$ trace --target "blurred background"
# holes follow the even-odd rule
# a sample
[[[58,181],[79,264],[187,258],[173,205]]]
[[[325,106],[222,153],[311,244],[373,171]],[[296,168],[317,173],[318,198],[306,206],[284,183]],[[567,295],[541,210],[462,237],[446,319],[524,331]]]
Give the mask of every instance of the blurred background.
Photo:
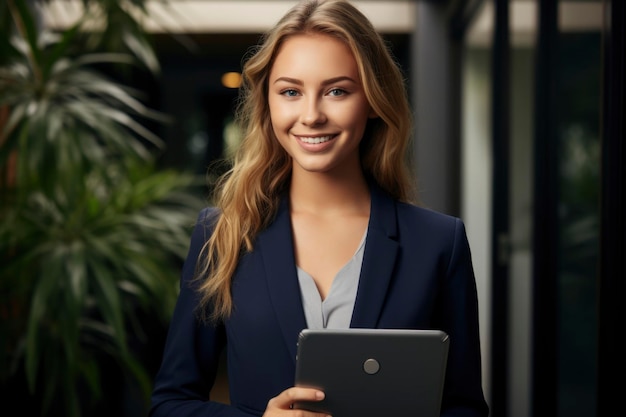
[[[295,0],[4,0],[0,6],[0,359],[0,404],[23,415],[80,416],[146,416],[151,383],[158,365],[196,210],[208,203],[209,180],[225,169],[221,161],[240,140],[233,116],[241,66],[247,53]],[[424,206],[461,217],[467,225],[479,292],[484,389],[494,417],[601,417],[619,409],[625,372],[626,268],[624,109],[625,6],[622,0],[353,0],[385,38],[404,71],[416,120],[413,142],[414,162]],[[215,395],[228,402],[227,382],[221,374]]]

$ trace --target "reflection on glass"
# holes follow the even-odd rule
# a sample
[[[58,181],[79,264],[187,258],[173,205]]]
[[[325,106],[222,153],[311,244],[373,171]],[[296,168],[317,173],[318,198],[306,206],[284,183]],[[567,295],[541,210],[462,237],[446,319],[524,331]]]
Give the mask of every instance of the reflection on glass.
[[[557,95],[551,129],[558,149],[558,183],[553,191],[558,198],[558,275],[553,277],[557,286],[557,338],[558,362],[554,364],[558,377],[555,395],[559,417],[592,417],[596,415],[597,321],[596,289],[598,276],[599,246],[600,161],[601,45],[602,2],[598,1],[560,1],[558,9],[558,40],[555,52],[555,78]],[[508,317],[507,415],[511,417],[529,417],[532,412],[532,364],[531,345],[533,304],[531,283],[533,262],[532,233],[534,198],[533,194],[535,98],[535,66],[538,14],[540,2],[533,0],[510,2],[510,160],[509,175],[510,240]],[[490,274],[491,206],[492,193],[491,116],[491,72],[494,2],[485,0],[465,39],[462,77],[462,188],[464,192],[462,206],[473,248],[477,274]],[[483,354],[487,362],[491,357],[490,346],[483,346]]]
[[[596,291],[598,275],[599,242],[600,161],[601,43],[601,29],[602,2],[567,2],[561,1],[559,5],[559,20],[557,90],[557,114],[556,127],[559,152],[559,253],[558,278],[559,376],[558,404],[559,416],[580,417],[594,416],[596,412],[596,398],[597,314]]]

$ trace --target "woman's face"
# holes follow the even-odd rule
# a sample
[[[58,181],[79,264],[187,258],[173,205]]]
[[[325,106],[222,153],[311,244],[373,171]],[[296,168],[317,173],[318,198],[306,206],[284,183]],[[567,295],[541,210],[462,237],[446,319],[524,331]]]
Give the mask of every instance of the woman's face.
[[[293,35],[283,43],[276,57],[269,76],[268,99],[273,130],[281,145],[292,158],[294,174],[299,170],[321,173],[343,173],[360,168],[359,155],[359,144],[362,139],[368,117],[374,116],[363,90],[354,56],[344,43],[329,35]]]

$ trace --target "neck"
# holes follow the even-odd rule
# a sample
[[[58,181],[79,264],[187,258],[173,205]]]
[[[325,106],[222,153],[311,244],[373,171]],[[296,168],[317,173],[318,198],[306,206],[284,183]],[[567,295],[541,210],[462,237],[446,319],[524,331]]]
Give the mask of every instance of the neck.
[[[292,176],[290,188],[290,203],[292,212],[310,212],[318,214],[334,214],[350,212],[369,212],[370,204],[369,187],[363,174],[360,170],[358,175],[342,176],[335,176],[316,173],[297,174]]]

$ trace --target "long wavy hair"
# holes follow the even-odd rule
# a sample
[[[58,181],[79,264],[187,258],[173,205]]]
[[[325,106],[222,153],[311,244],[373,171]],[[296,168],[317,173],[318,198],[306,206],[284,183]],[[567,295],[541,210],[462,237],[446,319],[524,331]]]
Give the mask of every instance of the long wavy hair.
[[[214,190],[214,202],[218,210],[212,235],[203,247],[197,270],[198,288],[203,319],[220,320],[227,319],[232,310],[231,281],[241,255],[252,250],[256,236],[273,221],[282,197],[287,190],[291,176],[292,161],[275,136],[271,125],[268,101],[268,78],[279,47],[291,36],[302,34],[326,34],[346,43],[354,55],[366,97],[378,117],[370,120],[360,146],[361,162],[363,172],[396,199],[415,203],[415,189],[408,152],[412,126],[412,118],[403,74],[384,40],[365,16],[346,0],[304,0],[289,10],[273,29],[266,33],[255,50],[244,63],[242,84],[236,118],[243,134],[242,141],[232,160],[231,168],[217,180]]]

